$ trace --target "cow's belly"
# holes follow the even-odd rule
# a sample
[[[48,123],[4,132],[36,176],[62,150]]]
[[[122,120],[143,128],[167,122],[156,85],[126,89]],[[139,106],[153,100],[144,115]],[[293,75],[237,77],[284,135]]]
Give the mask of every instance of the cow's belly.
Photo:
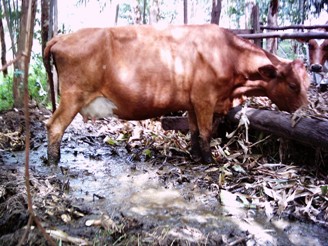
[[[115,116],[113,110],[117,109],[116,105],[111,101],[108,99],[104,97],[98,97],[95,99],[90,103],[86,106],[81,109],[80,114],[84,117],[82,118],[86,121],[89,119],[95,120],[96,119],[108,117],[113,116]]]

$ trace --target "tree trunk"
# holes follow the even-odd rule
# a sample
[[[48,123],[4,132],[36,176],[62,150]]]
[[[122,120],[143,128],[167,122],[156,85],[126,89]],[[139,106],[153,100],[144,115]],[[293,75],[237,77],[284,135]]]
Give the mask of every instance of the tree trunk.
[[[41,27],[42,49],[42,56],[45,67],[47,67],[46,63],[51,61],[49,61],[44,59],[44,50],[48,41],[54,36],[57,34],[58,30],[58,17],[57,4],[57,0],[41,0]],[[58,79],[54,78],[54,84],[50,84],[48,80],[48,85],[50,85],[50,88],[48,90],[48,97],[53,104],[57,103],[58,91]],[[57,76],[55,69],[53,69],[53,76],[57,77],[56,74]],[[51,64],[48,64],[49,67],[51,67]],[[55,105],[53,105],[54,109]]]
[[[137,0],[134,0],[132,6],[133,11],[132,15],[133,13],[132,19],[133,17],[133,24],[142,24],[142,15],[141,11],[140,6]]]
[[[277,26],[278,7],[278,0],[271,0],[268,12],[268,26]],[[277,39],[275,38],[271,38],[273,39],[267,39],[267,43],[266,47],[267,51],[268,51],[275,54],[277,53]]]
[[[6,65],[7,64],[6,57],[6,47],[4,31],[2,18],[0,18],[0,35],[1,51],[1,61],[2,67]],[[6,68],[3,70],[3,74],[5,78],[6,77],[8,73],[8,70]],[[2,12],[1,3],[0,4],[0,12]]]
[[[50,0],[50,19],[52,23],[53,28],[51,29],[52,33],[50,33],[49,39],[57,35],[58,31],[58,7],[57,0]]]
[[[24,92],[23,88],[24,78],[24,59],[20,59],[14,63],[14,68],[13,89],[14,107],[18,108],[22,108],[23,106]],[[27,20],[27,15],[29,0],[21,0],[21,6],[20,27],[17,48],[17,54],[24,53],[25,49],[25,44],[27,36],[26,30]],[[36,11],[37,4],[37,0],[32,0],[32,14],[31,18],[33,23],[34,23]],[[28,54],[24,54],[24,56],[28,56],[26,58],[29,64],[31,50],[33,39],[30,39],[29,45],[30,49]],[[29,32],[33,35],[34,26],[35,25],[31,25]]]
[[[184,20],[184,24],[188,24],[188,0],[184,0],[183,3]]]
[[[50,1],[48,0],[41,0],[41,30],[42,54],[43,62],[45,62],[44,57],[44,50],[49,39],[49,33],[51,32],[50,28],[52,28],[52,25],[51,27],[49,17],[50,13]]]
[[[42,55],[43,57],[44,48],[46,47],[46,43],[53,37],[57,35],[58,31],[58,15],[57,4],[57,0],[41,0],[41,28],[42,48]]]
[[[249,29],[253,28],[252,17],[252,15],[253,7],[256,6],[255,0],[249,0],[245,1],[245,29]]]
[[[5,1],[7,0],[3,0],[2,2],[3,6],[4,16],[5,16],[8,28],[11,42],[11,48],[13,53],[13,57],[14,59],[17,53],[16,50],[16,31],[18,32],[18,28],[17,26],[17,30],[15,29],[14,31],[14,28],[15,24],[9,18],[12,13],[12,11],[10,7],[10,4]]]
[[[119,11],[120,5],[118,4],[116,4],[115,12],[115,16],[114,25],[117,26],[118,21]]]
[[[143,24],[147,24],[146,20],[146,16],[147,4],[147,0],[144,0],[143,3]]]
[[[212,0],[212,6],[211,19],[211,23],[219,25],[220,17],[221,12],[222,0]]]
[[[150,11],[149,16],[149,24],[153,24],[158,23],[159,19],[159,11],[160,13],[159,5],[159,1],[157,0],[152,0],[152,1],[149,7]]]

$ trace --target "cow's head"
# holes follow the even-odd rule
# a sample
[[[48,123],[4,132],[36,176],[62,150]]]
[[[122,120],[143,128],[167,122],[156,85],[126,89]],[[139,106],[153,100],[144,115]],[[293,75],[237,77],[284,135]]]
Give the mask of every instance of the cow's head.
[[[296,60],[289,62],[284,62],[276,66],[272,65],[266,65],[259,68],[259,72],[263,79],[267,82],[265,88],[266,93],[269,98],[277,105],[280,110],[284,110],[289,112],[293,112],[302,106],[308,103],[307,92],[309,85],[309,78],[304,65],[301,60]]]
[[[308,52],[310,67],[309,67],[311,72],[322,72],[326,61],[328,60],[328,40],[326,39],[317,39],[299,38],[298,41],[307,43],[308,47]],[[317,28],[319,29],[315,29],[315,32],[328,32],[328,28]],[[324,24],[328,24],[328,20],[327,22]]]
[[[308,41],[309,57],[310,67],[310,71],[315,72],[322,72],[323,70],[324,65],[328,58],[328,40],[326,39],[312,39]]]

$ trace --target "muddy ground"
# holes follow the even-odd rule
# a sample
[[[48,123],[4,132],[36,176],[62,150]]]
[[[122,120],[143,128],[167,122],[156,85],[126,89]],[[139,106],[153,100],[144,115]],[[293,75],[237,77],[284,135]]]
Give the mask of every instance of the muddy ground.
[[[108,119],[84,124],[81,117],[77,116],[66,132],[61,147],[62,157],[58,166],[48,166],[46,158],[46,131],[43,122],[50,117],[50,112],[36,105],[30,105],[31,121],[30,182],[32,190],[34,210],[46,230],[59,245],[319,245],[328,245],[327,153],[323,150],[310,147],[290,144],[295,147],[282,150],[281,139],[255,132],[250,132],[250,143],[245,143],[245,130],[243,126],[228,138],[212,139],[213,154],[218,163],[210,165],[192,162],[189,155],[189,135],[180,132],[162,131],[159,121],[126,122],[115,119]],[[18,109],[0,113],[0,245],[17,245],[25,230],[28,218],[24,173],[25,152],[24,133],[24,113]],[[328,93],[311,93],[311,103],[325,119]],[[43,245],[47,244],[37,228],[32,227],[26,245]],[[281,151],[290,152],[287,160],[280,161]]]

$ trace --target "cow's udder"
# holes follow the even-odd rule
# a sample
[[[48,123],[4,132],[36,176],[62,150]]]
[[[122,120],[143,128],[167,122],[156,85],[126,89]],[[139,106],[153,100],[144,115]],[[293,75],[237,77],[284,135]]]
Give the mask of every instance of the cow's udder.
[[[117,109],[116,105],[111,101],[108,99],[104,97],[98,97],[95,99],[90,103],[86,106],[81,109],[80,113],[83,117],[85,122],[89,119],[95,120],[101,118],[109,117],[111,116],[115,116],[113,112],[114,109]]]

